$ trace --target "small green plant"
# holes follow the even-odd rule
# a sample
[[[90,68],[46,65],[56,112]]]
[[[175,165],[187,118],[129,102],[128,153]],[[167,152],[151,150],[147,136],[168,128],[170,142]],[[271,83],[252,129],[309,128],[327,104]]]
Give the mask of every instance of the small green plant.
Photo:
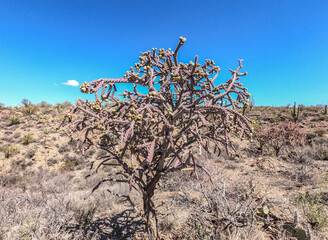
[[[299,204],[302,209],[304,215],[307,220],[311,225],[313,227],[322,228],[326,226],[327,226],[328,220],[324,207],[325,207],[325,203],[322,196],[322,193],[320,193],[310,194],[309,192],[305,192],[305,193],[299,195],[296,199],[297,203]]]
[[[38,119],[37,120],[38,123],[41,123],[46,121],[47,119],[47,115],[39,115]]]
[[[43,133],[47,135],[48,134],[52,131],[48,128],[45,128],[43,131]]]
[[[19,116],[11,116],[9,117],[10,125],[10,126],[13,125],[20,124],[21,121],[20,120]]]
[[[24,240],[32,239],[33,234],[32,236],[33,231],[35,231],[36,225],[37,224],[35,220],[31,217],[28,217],[23,223],[19,229],[18,230],[19,234],[21,239]]]
[[[1,148],[1,150],[5,155],[6,158],[8,158],[12,156],[18,152],[18,147],[14,145],[7,145],[9,146],[5,146]]]
[[[27,145],[33,142],[34,140],[34,138],[32,134],[28,133],[24,135],[21,139],[21,141],[23,145]]]
[[[313,132],[318,135],[320,137],[321,137],[325,134],[326,134],[327,131],[324,129],[318,129]]]
[[[60,168],[60,170],[68,171],[72,171],[74,170],[76,166],[74,162],[65,162],[61,164],[59,168]]]

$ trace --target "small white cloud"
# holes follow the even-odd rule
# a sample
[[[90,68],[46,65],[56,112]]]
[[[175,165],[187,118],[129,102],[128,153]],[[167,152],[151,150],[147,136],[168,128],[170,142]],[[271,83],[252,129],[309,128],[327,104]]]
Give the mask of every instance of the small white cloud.
[[[63,83],[63,84],[71,86],[76,86],[74,87],[79,86],[79,82],[78,82],[75,80],[68,80],[67,82]]]

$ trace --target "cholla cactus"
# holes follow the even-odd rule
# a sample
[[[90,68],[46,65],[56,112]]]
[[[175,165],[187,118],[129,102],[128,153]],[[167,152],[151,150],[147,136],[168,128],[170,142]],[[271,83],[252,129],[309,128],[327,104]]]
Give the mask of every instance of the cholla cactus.
[[[240,136],[250,136],[251,128],[248,118],[242,114],[242,109],[249,104],[250,95],[239,79],[248,73],[241,73],[242,60],[239,60],[238,70],[230,70],[232,77],[224,83],[216,86],[215,82],[221,69],[212,61],[207,59],[203,65],[198,63],[198,57],[189,63],[179,63],[177,58],[180,47],[185,43],[186,39],[181,37],[175,51],[154,48],[150,51],[141,53],[140,61],[130,68],[124,77],[115,79],[109,78],[104,78],[81,84],[81,92],[95,94],[95,102],[78,99],[75,107],[66,115],[61,126],[73,138],[78,140],[78,148],[84,151],[94,144],[107,151],[108,155],[98,164],[97,169],[103,164],[118,164],[121,168],[121,174],[112,175],[102,181],[116,181],[125,182],[130,185],[130,189],[134,188],[139,191],[142,195],[147,226],[150,226],[149,221],[150,215],[156,215],[152,198],[157,184],[163,175],[171,172],[191,169],[195,172],[199,169],[209,172],[197,161],[192,151],[193,145],[201,145],[205,151],[211,151],[208,144],[213,143],[216,147],[222,146],[233,155],[234,150],[229,138],[234,134]],[[117,90],[116,85],[121,83],[133,85],[133,91],[126,91],[119,98],[115,94]],[[139,92],[139,86],[145,87],[147,92]],[[96,139],[101,139],[101,145]],[[99,187],[99,183],[93,190]]]

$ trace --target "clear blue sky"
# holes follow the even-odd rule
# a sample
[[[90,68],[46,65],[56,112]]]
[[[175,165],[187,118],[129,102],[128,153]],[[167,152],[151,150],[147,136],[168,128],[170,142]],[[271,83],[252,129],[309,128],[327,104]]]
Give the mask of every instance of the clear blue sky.
[[[144,1],[104,0],[83,1],[57,0],[1,0],[0,6],[0,102],[7,106],[18,105],[24,97],[35,103],[45,101],[52,103],[71,101],[80,97],[85,98],[89,96],[79,93],[79,88],[62,84],[70,80],[75,80],[81,83],[103,77],[121,77],[138,60],[139,52],[149,50],[154,47],[175,49],[180,35],[186,37],[187,41],[181,50],[179,59],[184,62],[189,62],[197,54],[200,60],[211,59],[222,68],[219,80],[224,81],[229,77],[228,69],[238,67],[237,59],[244,58],[244,70],[250,74],[242,79],[255,99],[256,105],[281,106],[295,101],[305,105],[328,104],[328,77],[326,72],[328,65],[328,0],[306,0],[244,1],[227,0],[223,1],[163,0]]]

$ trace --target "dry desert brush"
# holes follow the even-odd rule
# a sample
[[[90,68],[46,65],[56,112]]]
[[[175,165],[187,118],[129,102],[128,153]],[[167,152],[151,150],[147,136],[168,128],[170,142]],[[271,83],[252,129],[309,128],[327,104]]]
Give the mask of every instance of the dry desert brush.
[[[260,144],[261,154],[263,153],[263,146],[268,143],[275,151],[276,156],[279,156],[280,151],[283,147],[290,146],[295,147],[295,146],[304,144],[306,137],[299,124],[290,121],[287,121],[272,125],[266,129],[261,131],[256,134],[256,138]]]
[[[107,178],[102,180],[93,190],[97,189],[102,182],[124,182],[141,194],[143,202],[143,210],[148,230],[152,230],[156,233],[157,222],[154,203],[152,199],[157,184],[162,176],[170,172],[190,170],[197,178],[197,170],[204,170],[211,179],[210,174],[194,156],[192,149],[195,145],[202,146],[205,151],[211,151],[210,143],[217,152],[223,146],[231,155],[236,154],[230,140],[232,135],[250,137],[252,132],[248,117],[244,116],[243,111],[249,103],[250,94],[240,81],[240,77],[248,73],[240,73],[243,61],[239,59],[239,67],[235,70],[230,70],[232,77],[224,83],[215,85],[220,69],[213,61],[207,59],[203,65],[198,63],[198,57],[188,63],[179,63],[177,58],[180,47],[185,43],[186,39],[181,37],[175,51],[155,48],[140,55],[139,60],[121,79],[104,78],[81,84],[81,92],[95,94],[95,101],[77,99],[76,104],[64,119],[61,128],[71,137],[77,141],[77,147],[84,153],[92,144],[108,152],[96,166],[96,171],[103,165],[112,165],[120,167],[120,171],[113,173]],[[133,90],[117,95],[117,84],[130,84]]]

